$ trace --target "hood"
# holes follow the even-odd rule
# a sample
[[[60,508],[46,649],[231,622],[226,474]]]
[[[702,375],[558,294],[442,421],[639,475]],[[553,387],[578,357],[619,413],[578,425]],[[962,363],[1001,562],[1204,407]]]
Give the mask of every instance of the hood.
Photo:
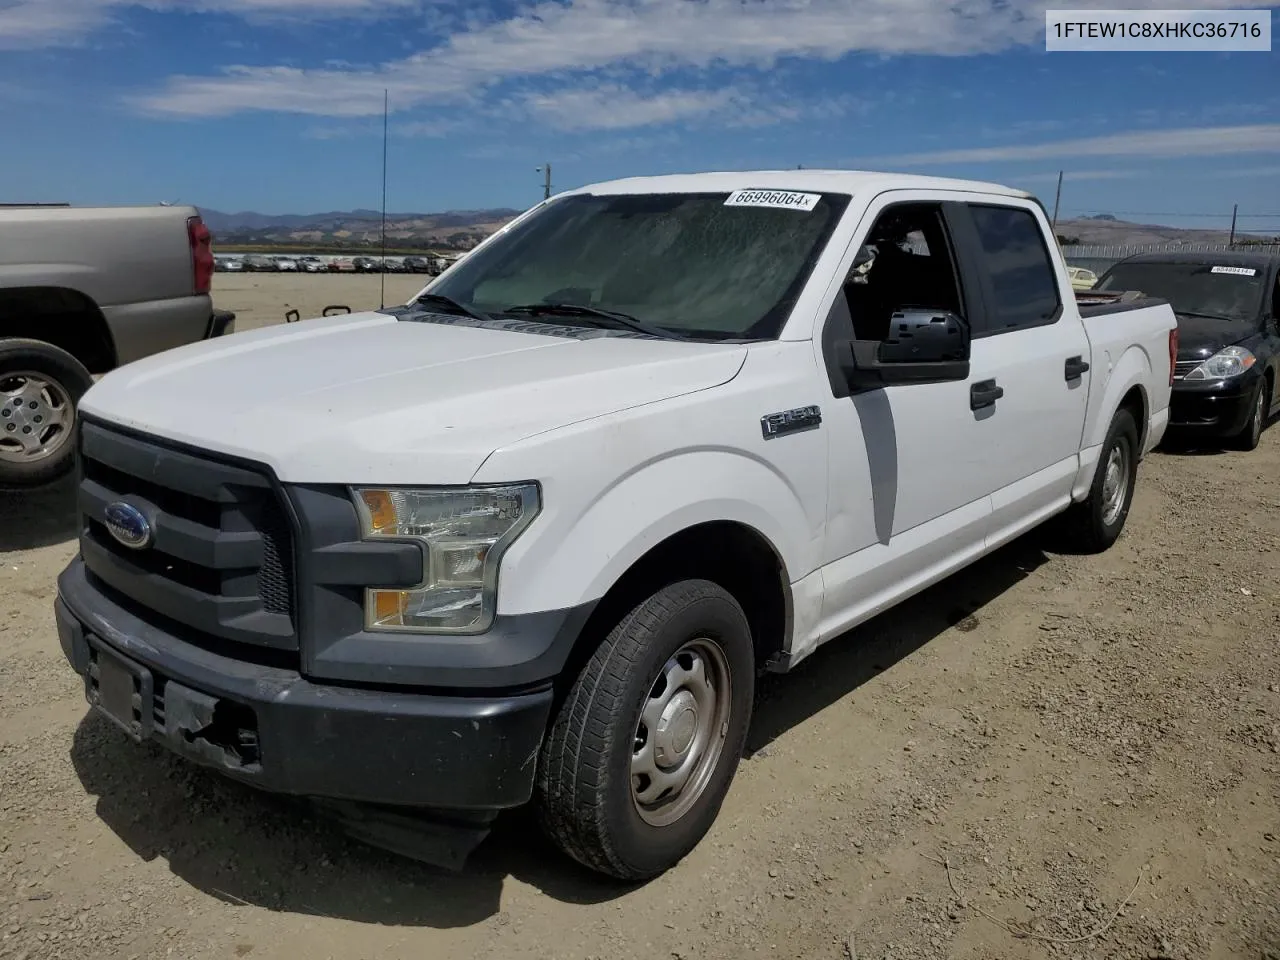
[[[403,322],[384,312],[338,316],[255,330],[181,347],[128,365],[105,376],[84,395],[80,408],[88,415],[187,444],[267,463],[282,481],[315,483],[466,484],[491,452],[541,432],[723,384],[737,375],[747,355],[744,345],[692,343],[606,335],[588,328],[549,327],[548,332],[455,323],[456,318]]]
[[[1225,347],[1241,342],[1253,333],[1252,325],[1243,321],[1229,321],[1176,314],[1178,327],[1178,358],[1184,360],[1205,359]]]

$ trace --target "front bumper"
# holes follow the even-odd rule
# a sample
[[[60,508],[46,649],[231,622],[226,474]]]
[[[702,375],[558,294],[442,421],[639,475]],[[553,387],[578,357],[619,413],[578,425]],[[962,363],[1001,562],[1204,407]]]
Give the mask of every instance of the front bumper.
[[[440,811],[494,811],[521,805],[531,798],[537,754],[553,703],[550,688],[512,695],[449,696],[312,683],[296,671],[233,659],[192,643],[133,614],[99,586],[78,557],[59,577],[55,613],[62,652],[85,681],[87,699],[139,740],[154,739],[180,756],[268,792],[357,803],[422,807]],[[108,707],[124,676],[132,678],[132,716],[120,721],[127,711]]]
[[[1234,435],[1244,429],[1252,410],[1254,378],[1249,378],[1251,382],[1226,385],[1220,382],[1201,385],[1175,384],[1170,401],[1170,429],[1222,436]]]

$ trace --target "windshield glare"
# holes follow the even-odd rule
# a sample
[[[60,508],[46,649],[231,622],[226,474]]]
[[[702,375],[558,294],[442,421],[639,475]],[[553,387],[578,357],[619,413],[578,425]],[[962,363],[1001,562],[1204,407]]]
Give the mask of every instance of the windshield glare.
[[[766,339],[776,337],[849,200],[848,196],[823,194],[811,211],[725,204],[728,192],[710,194],[573,195],[554,201],[449,270],[430,290],[487,314],[501,314],[514,306],[538,303],[568,303],[625,313],[645,323],[684,335],[712,339]]]
[[[1202,315],[1231,321],[1250,322],[1256,320],[1260,309],[1264,282],[1263,271],[1256,268],[1218,265],[1216,273],[1212,263],[1148,263],[1117,264],[1096,287],[1101,290],[1134,290],[1169,301],[1175,312]],[[1243,269],[1253,271],[1251,276],[1236,272]]]

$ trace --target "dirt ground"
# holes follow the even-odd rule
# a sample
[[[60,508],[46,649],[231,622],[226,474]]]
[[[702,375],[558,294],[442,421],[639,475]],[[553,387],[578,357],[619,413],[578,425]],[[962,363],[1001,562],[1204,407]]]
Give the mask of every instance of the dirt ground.
[[[325,307],[332,305],[348,306],[354,311],[377,309],[382,297],[385,280],[385,304],[403,304],[418,293],[432,278],[426,275],[404,274],[294,274],[216,273],[214,280],[215,303],[219,308],[231,310],[237,314],[236,330],[247,330],[283,322],[288,309],[297,309],[303,318],[320,316]]]
[[[439,872],[358,845],[293,808],[185,765],[154,748],[138,748],[88,713],[80,685],[59,652],[51,613],[55,576],[75,552],[70,492],[65,488],[0,501],[0,950],[1,958],[256,960],[412,958],[896,958],[1172,958],[1280,958],[1280,427],[1254,453],[1160,452],[1143,464],[1130,524],[1120,542],[1101,558],[1055,555],[1034,534],[827,647],[793,674],[764,685],[749,750],[716,828],[693,855],[663,878],[635,888],[601,882],[558,856],[519,814],[508,817],[461,876]],[[378,277],[218,276],[218,302],[242,315],[242,329],[279,320],[291,305],[310,315],[329,303],[376,306]],[[387,277],[392,303],[412,295],[420,278]]]

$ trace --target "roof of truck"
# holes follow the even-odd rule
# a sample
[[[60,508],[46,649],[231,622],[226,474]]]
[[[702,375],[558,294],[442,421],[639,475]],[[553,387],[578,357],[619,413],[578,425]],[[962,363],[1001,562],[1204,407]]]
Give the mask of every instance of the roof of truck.
[[[792,169],[786,170],[731,171],[637,177],[601,182],[584,186],[567,193],[647,193],[718,192],[752,188],[775,190],[829,192],[852,194],[875,193],[893,189],[923,189],[964,191],[1033,199],[1033,194],[995,183],[898,173],[852,170]]]

